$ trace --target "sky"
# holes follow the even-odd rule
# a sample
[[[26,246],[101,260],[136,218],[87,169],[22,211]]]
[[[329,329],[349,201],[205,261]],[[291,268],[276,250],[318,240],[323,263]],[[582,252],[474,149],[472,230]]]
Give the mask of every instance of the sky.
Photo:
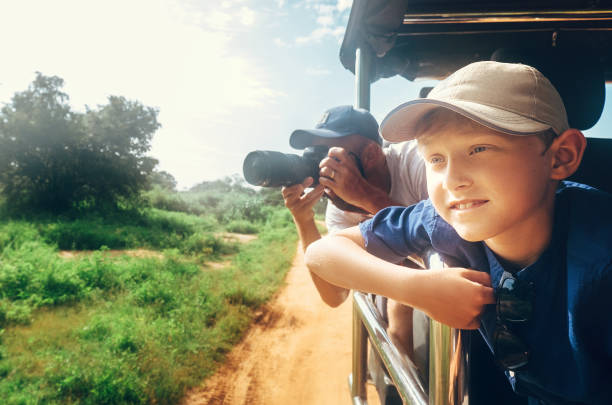
[[[289,146],[288,139],[293,129],[313,127],[328,107],[354,103],[354,75],[341,65],[338,54],[353,0],[33,0],[1,1],[0,5],[0,37],[3,41],[0,69],[0,103],[8,103],[15,92],[22,91],[35,79],[35,72],[63,77],[72,108],[79,111],[105,104],[110,95],[123,96],[159,110],[158,119],[162,126],[154,135],[150,155],[159,160],[158,169],[171,173],[177,180],[179,189],[186,189],[203,181],[216,179],[242,172],[242,162],[247,153],[255,149],[299,153]],[[375,82],[371,91],[371,112],[380,121],[393,107],[418,96],[419,89],[432,82],[413,82],[396,77]],[[601,137],[612,134],[612,113],[586,135]],[[608,86],[606,110],[612,112],[612,98]]]

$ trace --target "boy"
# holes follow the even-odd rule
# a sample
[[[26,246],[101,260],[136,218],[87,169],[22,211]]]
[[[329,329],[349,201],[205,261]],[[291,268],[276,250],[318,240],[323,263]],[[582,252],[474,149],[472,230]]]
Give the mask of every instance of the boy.
[[[381,125],[382,136],[390,142],[417,138],[418,148],[425,161],[430,199],[407,208],[387,208],[359,226],[328,237],[310,246],[305,257],[309,269],[334,285],[381,294],[423,310],[435,319],[457,328],[479,328],[499,364],[504,368],[516,392],[528,395],[531,403],[583,403],[612,404],[612,250],[612,196],[585,186],[562,181],[578,169],[586,143],[582,132],[569,128],[562,100],[550,82],[536,70],[526,65],[479,61],[462,68],[437,85],[427,98],[405,103],[390,113]],[[433,246],[453,268],[423,272],[406,270],[391,264],[410,254],[422,254]]]

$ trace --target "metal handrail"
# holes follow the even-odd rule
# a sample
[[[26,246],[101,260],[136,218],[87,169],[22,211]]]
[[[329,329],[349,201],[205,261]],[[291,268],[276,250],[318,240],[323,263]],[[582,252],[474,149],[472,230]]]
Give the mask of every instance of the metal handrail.
[[[465,405],[469,404],[469,364],[468,359],[469,343],[469,334],[465,331],[455,329],[430,318],[429,351],[429,403],[437,405],[451,405],[460,404]],[[431,269],[440,269],[446,267],[438,254],[432,251],[423,257],[425,267]]]
[[[384,364],[402,399],[407,404],[424,405],[428,404],[426,388],[418,375],[417,367],[410,359],[403,355],[393,343],[384,327],[384,321],[372,301],[366,294],[359,292],[353,292],[354,308],[354,319],[363,328],[369,337],[371,343]],[[356,360],[365,368],[367,360],[367,351],[363,351],[363,355],[354,356],[352,360]],[[362,352],[357,349],[357,353]]]
[[[419,375],[416,365],[394,345],[384,327],[385,323],[370,297],[360,292],[353,292],[354,307],[353,316],[353,374],[348,378],[353,404],[358,405],[367,405],[365,385],[367,362],[367,343],[368,339],[385,366],[404,404],[425,405],[469,405],[469,364],[468,359],[469,341],[467,333],[447,326],[430,318],[429,349],[429,378],[428,385],[423,382]],[[435,268],[443,265],[436,253],[424,258],[425,265],[429,268]]]

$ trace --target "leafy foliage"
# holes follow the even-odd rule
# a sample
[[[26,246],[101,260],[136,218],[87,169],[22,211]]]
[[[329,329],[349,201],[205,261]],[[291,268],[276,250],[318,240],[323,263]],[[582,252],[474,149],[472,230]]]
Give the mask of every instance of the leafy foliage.
[[[162,189],[169,191],[176,191],[177,182],[175,178],[169,173],[165,171],[160,171],[154,170],[151,174],[151,184],[154,186],[158,186]]]
[[[0,190],[11,207],[32,207],[56,212],[80,206],[115,204],[119,201],[134,198],[147,185],[156,160],[145,155],[148,151],[153,134],[160,126],[157,120],[157,110],[117,96],[109,97],[107,105],[81,113],[70,110],[68,95],[61,91],[63,80],[56,76],[47,77],[37,72],[36,78],[27,90],[15,94],[11,102],[0,109]]]
[[[219,224],[224,225],[227,231],[243,233],[256,233],[259,226],[266,221],[272,211],[285,206],[280,189],[261,188],[255,189],[247,185],[244,179],[236,175],[213,181],[205,181],[193,187],[188,192],[173,192],[156,187],[146,193],[146,200],[154,207],[160,209],[207,216],[215,219]],[[325,199],[321,204],[317,204],[316,212],[323,213],[325,209]]]
[[[91,219],[62,220],[28,223],[21,221],[0,221],[0,398],[7,404],[40,403],[108,404],[113,403],[149,404],[171,404],[179,402],[186,389],[200,383],[201,379],[211,373],[233,343],[237,342],[253,317],[254,310],[271,297],[281,283],[295,251],[296,233],[289,213],[284,209],[274,209],[260,225],[258,239],[243,246],[225,267],[211,271],[181,253],[208,248],[223,251],[223,243],[205,231],[208,220],[181,213],[170,213],[154,210],[132,220],[115,218],[114,227],[129,226],[135,233],[138,226],[155,232],[182,235],[177,249],[169,250],[160,258],[112,257],[105,250],[67,260],[58,257],[54,238],[48,234],[49,229],[70,228],[77,234],[89,226],[101,233],[110,233],[110,228],[102,228]]]

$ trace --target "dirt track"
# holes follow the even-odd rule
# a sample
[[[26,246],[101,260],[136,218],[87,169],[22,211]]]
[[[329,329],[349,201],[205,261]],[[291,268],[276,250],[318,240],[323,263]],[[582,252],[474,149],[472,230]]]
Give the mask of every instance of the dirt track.
[[[347,381],[351,366],[351,317],[352,309],[350,300],[335,309],[327,307],[320,299],[303,264],[303,251],[299,248],[286,281],[286,285],[260,315],[241,343],[232,350],[226,362],[217,373],[189,393],[183,401],[183,405],[219,404],[278,405],[351,404]],[[370,404],[378,404],[378,399],[373,388],[368,385],[368,399]]]

